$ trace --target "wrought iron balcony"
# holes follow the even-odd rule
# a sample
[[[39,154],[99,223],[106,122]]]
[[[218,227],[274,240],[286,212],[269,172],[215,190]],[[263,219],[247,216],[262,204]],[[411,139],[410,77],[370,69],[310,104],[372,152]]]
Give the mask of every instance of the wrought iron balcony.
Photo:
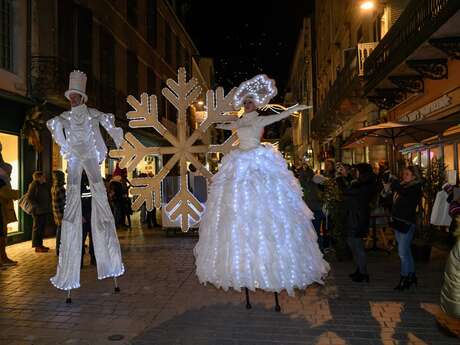
[[[398,66],[403,62],[421,45],[426,41],[453,15],[460,9],[460,1],[456,0],[411,0],[401,15],[395,23],[366,60],[364,64],[364,70],[366,81],[364,88],[365,95],[369,93],[382,81]]]
[[[335,81],[329,90],[325,99],[316,113],[312,121],[312,130],[315,136],[327,136],[332,130],[336,128],[338,124],[347,120],[350,116],[356,112],[352,104],[360,93],[360,82],[358,76],[358,53],[350,55],[344,66],[339,72]]]

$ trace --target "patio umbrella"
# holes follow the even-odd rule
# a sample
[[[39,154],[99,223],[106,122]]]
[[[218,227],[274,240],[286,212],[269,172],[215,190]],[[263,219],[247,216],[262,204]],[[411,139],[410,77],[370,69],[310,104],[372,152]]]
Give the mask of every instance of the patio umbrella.
[[[342,147],[346,149],[374,145],[391,145],[392,149],[390,152],[394,154],[398,146],[405,144],[419,143],[429,138],[441,136],[449,128],[460,125],[460,119],[449,119],[447,120],[425,120],[410,122],[388,122],[366,127],[356,130],[344,144]],[[391,163],[395,163],[394,156]]]
[[[414,143],[419,143],[429,138],[440,136],[448,129],[452,127],[460,125],[460,120],[456,119],[451,119],[447,120],[426,120],[411,122],[388,122],[362,128],[355,131],[345,143],[342,148],[350,148],[374,145],[380,145],[389,144],[395,147],[400,145]]]

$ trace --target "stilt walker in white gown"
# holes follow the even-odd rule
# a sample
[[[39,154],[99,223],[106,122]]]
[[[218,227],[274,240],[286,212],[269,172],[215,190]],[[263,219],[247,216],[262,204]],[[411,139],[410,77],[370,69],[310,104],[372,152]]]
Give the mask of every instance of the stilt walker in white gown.
[[[288,117],[291,113],[308,108],[302,105],[294,106],[279,114],[267,116],[260,116],[256,108],[266,105],[275,95],[277,91],[273,81],[263,74],[241,84],[234,95],[234,105],[237,110],[244,105],[244,113],[241,118],[231,123],[218,125],[217,128],[230,130],[236,129],[239,139],[239,148],[224,156],[221,167],[212,180],[204,214],[200,223],[199,241],[194,250],[198,277],[201,283],[209,282],[225,290],[232,287],[239,292],[244,287],[246,294],[247,309],[251,307],[249,300],[249,290],[261,289],[275,293],[276,311],[280,310],[277,293],[285,289],[289,295],[294,295],[294,288],[302,289],[315,282],[322,284],[329,270],[329,264],[325,261],[317,243],[317,236],[311,221],[314,216],[302,199],[302,192],[298,181],[289,169],[281,154],[272,145],[262,145],[260,141],[264,127]]]
[[[99,280],[113,276],[115,283],[115,292],[119,291],[116,278],[124,273],[120,247],[116,231],[114,220],[107,198],[106,189],[100,171],[100,164],[106,158],[107,150],[100,131],[101,124],[113,139],[118,148],[123,140],[123,130],[114,126],[114,115],[104,113],[86,106],[87,97],[86,92],[86,75],[80,71],[74,71],[70,74],[69,89],[65,94],[71,105],[71,110],[49,120],[47,125],[52,134],[55,141],[60,146],[61,154],[68,161],[66,203],[62,222],[60,252],[56,275],[50,279],[52,284],[59,289],[68,291],[68,298],[66,302],[70,303],[70,290],[80,287],[80,267],[82,248],[82,219],[80,187],[82,171],[85,170],[89,180],[92,196],[92,205],[91,226]]]

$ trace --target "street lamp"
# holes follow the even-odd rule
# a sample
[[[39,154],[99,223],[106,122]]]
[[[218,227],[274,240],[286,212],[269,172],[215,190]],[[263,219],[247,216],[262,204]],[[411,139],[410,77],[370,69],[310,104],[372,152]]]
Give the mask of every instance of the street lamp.
[[[375,7],[376,6],[374,1],[370,0],[366,1],[362,1],[362,4],[361,2],[360,7],[361,9],[366,11],[373,10]]]

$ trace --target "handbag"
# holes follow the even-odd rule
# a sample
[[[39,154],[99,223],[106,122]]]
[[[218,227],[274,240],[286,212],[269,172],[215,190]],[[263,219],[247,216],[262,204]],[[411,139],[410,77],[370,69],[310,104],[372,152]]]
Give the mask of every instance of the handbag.
[[[31,215],[32,215],[33,210],[33,206],[29,198],[28,193],[26,193],[19,199],[18,204],[19,206],[26,214]]]
[[[408,233],[413,225],[413,224],[397,218],[393,218],[391,224],[392,228],[402,233]]]

